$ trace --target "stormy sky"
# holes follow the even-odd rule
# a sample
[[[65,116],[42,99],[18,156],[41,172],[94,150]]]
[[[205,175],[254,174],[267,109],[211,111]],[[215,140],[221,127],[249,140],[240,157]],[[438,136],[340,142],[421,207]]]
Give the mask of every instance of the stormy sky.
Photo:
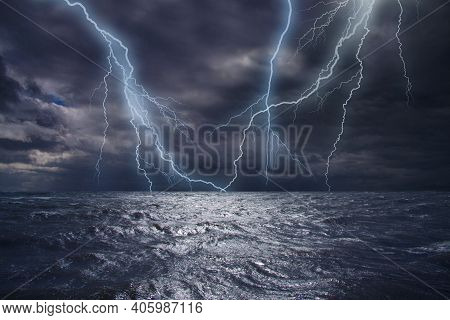
[[[139,190],[147,190],[146,179],[137,173],[135,158],[136,137],[118,83],[111,82],[108,104],[110,128],[104,151],[100,181],[95,180],[95,166],[103,137],[104,124],[101,92],[91,95],[104,76],[107,54],[104,44],[77,9],[67,7],[62,0],[6,0],[0,2],[0,191]],[[405,90],[406,84],[398,54],[398,44],[392,40],[397,27],[399,5],[393,0],[378,0],[369,24],[371,31],[362,50],[362,56],[378,49],[364,60],[364,77],[361,88],[349,103],[345,130],[330,167],[330,180],[334,190],[448,190],[450,186],[450,154],[448,143],[450,132],[450,44],[450,4],[417,23],[446,0],[403,1],[405,11],[403,29],[416,25],[401,35],[408,74],[413,84],[411,104],[406,104]],[[262,95],[266,89],[270,58],[285,20],[287,8],[285,0],[151,0],[112,1],[108,0],[82,1],[98,22],[126,42],[136,69],[136,78],[156,96],[171,97],[178,102],[172,105],[179,118],[194,128],[207,124],[221,124]],[[231,190],[326,190],[324,179],[325,161],[339,132],[345,91],[332,96],[318,109],[318,99],[312,99],[301,106],[294,121],[293,110],[281,109],[276,111],[276,125],[312,128],[311,134],[302,151],[312,171],[312,176],[277,176],[267,183],[264,177],[256,175],[239,178]],[[297,53],[298,40],[321,12],[320,7],[305,11],[319,1],[293,0],[293,21],[277,60],[271,102],[290,99],[310,85],[331,55],[343,26],[342,18],[312,45]],[[156,190],[166,189],[171,184],[160,176],[155,178]],[[352,44],[342,58],[349,66],[353,63]],[[220,182],[228,181],[228,177],[207,177]],[[189,187],[181,182],[173,190],[182,190]],[[352,74],[350,70],[333,84]],[[235,124],[244,124],[246,119],[241,118]]]

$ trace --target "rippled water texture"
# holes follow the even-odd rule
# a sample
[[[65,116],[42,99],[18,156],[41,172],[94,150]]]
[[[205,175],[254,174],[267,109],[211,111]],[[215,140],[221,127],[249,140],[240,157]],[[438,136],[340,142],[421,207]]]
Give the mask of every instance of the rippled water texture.
[[[381,299],[442,298],[450,295],[450,193],[418,193],[196,193],[103,193],[91,194],[83,193],[32,195],[28,194],[0,194],[0,293],[3,297],[51,265],[50,269],[8,297],[18,299],[24,298],[201,299]]]

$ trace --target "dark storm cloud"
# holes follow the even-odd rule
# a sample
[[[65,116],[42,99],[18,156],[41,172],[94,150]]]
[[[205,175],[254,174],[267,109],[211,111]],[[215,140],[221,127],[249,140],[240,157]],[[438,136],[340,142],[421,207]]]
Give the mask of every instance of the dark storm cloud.
[[[3,59],[0,55],[0,110],[5,111],[8,107],[10,103],[15,103],[19,100],[18,96],[18,92],[20,88],[19,83],[7,76],[6,72],[6,68],[3,61]]]
[[[103,115],[100,105],[101,93],[90,96],[104,75],[105,47],[90,26],[82,21],[79,9],[69,8],[61,1],[38,1],[23,0],[9,2],[21,12],[99,65],[91,63],[2,4],[0,14],[0,188],[5,190],[68,189],[97,189],[93,176],[98,149],[102,141]],[[173,97],[182,104],[175,106],[181,118],[191,124],[220,123],[262,94],[265,89],[269,58],[286,10],[285,1],[234,0],[226,1],[199,0],[117,1],[86,1],[93,16],[127,42],[139,79],[155,95]],[[450,68],[448,64],[450,27],[447,7],[402,36],[405,56],[413,83],[414,101],[408,109],[405,104],[405,86],[395,41],[365,60],[363,85],[350,104],[345,133],[332,164],[331,181],[337,189],[449,189],[450,155],[448,151],[448,137]],[[330,54],[340,22],[316,46],[295,55],[298,37],[311,23],[311,13],[301,11],[317,1],[294,1],[294,21],[278,61],[272,101],[294,97],[312,82]],[[110,136],[105,147],[104,171],[99,188],[104,189],[145,189],[145,183],[134,167],[134,138],[117,84],[113,80],[108,107],[110,114]],[[299,110],[297,125],[313,125],[313,132],[305,151],[314,172],[314,177],[277,179],[284,187],[294,190],[323,189],[324,162],[338,132],[343,96],[338,94],[330,98],[321,110],[315,111],[318,102],[313,99]],[[398,11],[395,2],[380,2],[371,22],[371,32],[363,52],[367,53],[394,36]],[[239,179],[237,188],[244,190],[278,189],[276,185],[266,186],[263,177]],[[405,27],[418,19],[415,3],[405,4]],[[423,2],[418,13],[423,16],[444,2],[439,0]],[[291,109],[274,121],[281,125],[291,123],[293,114]],[[354,61],[348,51],[343,55],[347,65]]]

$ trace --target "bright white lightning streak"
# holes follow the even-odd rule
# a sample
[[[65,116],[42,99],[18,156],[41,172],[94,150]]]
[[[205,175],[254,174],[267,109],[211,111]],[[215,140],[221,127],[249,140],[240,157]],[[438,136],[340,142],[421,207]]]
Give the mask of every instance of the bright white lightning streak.
[[[112,60],[112,55],[110,54],[107,59],[108,60],[109,68],[108,72],[104,76],[102,84],[97,88],[95,89],[98,90],[103,85],[105,89],[104,93],[104,97],[102,103],[105,126],[103,133],[103,138],[99,154],[98,159],[95,166],[97,179],[97,183],[100,183],[99,182],[101,171],[100,165],[103,158],[103,153],[106,142],[108,129],[109,128],[109,124],[106,105],[109,90],[108,89],[108,85],[107,81],[109,76],[111,75],[113,67],[112,65],[111,58]]]
[[[224,188],[226,190],[235,182],[238,177],[238,164],[244,155],[243,146],[246,140],[248,131],[253,125],[256,116],[267,113],[267,120],[266,143],[267,147],[265,177],[266,175],[266,184],[268,181],[268,170],[270,154],[269,151],[269,146],[271,143],[271,118],[269,100],[270,97],[274,72],[274,63],[278,55],[285,36],[289,30],[292,16],[292,5],[291,0],[287,0],[288,6],[288,15],[286,24],[281,34],[274,52],[270,60],[270,70],[265,97],[264,101],[265,105],[264,109],[252,114],[249,123],[243,131],[241,141],[239,145],[239,153],[238,157],[234,159],[233,163],[234,169],[234,176]],[[232,119],[236,118],[246,113],[249,108],[248,108],[243,112],[230,118],[227,123],[230,123]]]
[[[398,43],[399,57],[401,61],[403,69],[403,75],[407,83],[406,87],[406,91],[405,93],[407,101],[407,106],[409,106],[412,94],[411,93],[412,88],[412,84],[409,76],[408,76],[406,63],[403,54],[402,43],[399,34],[401,30],[403,13],[404,12],[401,0],[397,0],[400,10],[400,12],[398,18],[398,23],[397,27],[396,38]]]
[[[103,101],[103,107],[106,124],[104,132],[104,138],[96,168],[99,177],[103,150],[109,125],[107,116],[106,101],[108,93],[107,78],[111,75],[113,63],[122,71],[122,79],[124,94],[131,116],[130,122],[136,133],[138,141],[136,148],[136,161],[138,170],[143,173],[149,184],[151,191],[152,183],[145,169],[141,167],[141,160],[145,162],[139,154],[139,149],[142,143],[138,130],[139,125],[151,130],[155,145],[161,159],[170,165],[172,173],[190,183],[201,183],[220,191],[225,191],[238,179],[238,164],[244,155],[243,146],[247,138],[247,134],[258,116],[267,115],[267,129],[266,182],[268,178],[269,152],[273,152],[273,136],[277,138],[278,149],[282,145],[287,151],[290,157],[299,165],[303,165],[297,157],[271,128],[271,112],[272,108],[299,106],[303,102],[319,92],[324,83],[331,80],[341,59],[341,53],[346,42],[362,34],[359,43],[355,57],[359,63],[359,70],[348,80],[344,81],[321,97],[321,103],[336,91],[351,83],[355,82],[342,106],[343,112],[339,133],[327,158],[325,178],[327,187],[330,191],[329,176],[330,162],[337,150],[337,146],[343,136],[348,105],[356,91],[360,88],[363,77],[363,65],[360,55],[361,49],[369,32],[368,23],[376,0],[365,1],[361,0],[357,8],[356,1],[350,2],[355,5],[353,14],[347,19],[347,23],[341,36],[338,40],[331,58],[320,72],[316,80],[295,99],[269,104],[272,91],[272,84],[275,71],[275,63],[286,35],[290,28],[292,13],[292,5],[291,0],[287,0],[289,10],[286,20],[286,24],[279,38],[274,52],[270,60],[270,71],[267,83],[267,89],[264,95],[237,115],[231,117],[227,122],[215,129],[227,126],[235,119],[250,113],[250,118],[242,133],[239,148],[239,155],[233,160],[234,170],[233,177],[225,186],[221,187],[209,181],[189,178],[175,163],[171,154],[164,149],[157,131],[150,119],[148,111],[145,107],[145,102],[156,108],[166,121],[175,124],[176,128],[187,126],[178,119],[176,113],[169,107],[160,101],[168,101],[172,98],[163,98],[151,96],[142,85],[138,84],[133,76],[134,68],[128,57],[128,49],[123,42],[99,26],[89,15],[86,9],[81,3],[68,0],[62,0],[71,7],[77,6],[81,8],[87,21],[92,24],[105,41],[109,51],[108,61],[111,69],[105,76],[103,83],[105,87],[105,97]],[[338,12],[347,7],[351,0],[320,2],[308,10],[321,5],[325,7],[333,5],[332,9],[326,12],[316,19],[312,28],[300,38],[299,46],[301,50],[326,30],[334,20]],[[403,58],[402,44],[399,37],[402,22],[403,8],[401,2],[397,0],[401,8],[396,36],[399,44],[399,50],[404,69],[404,77],[408,80],[407,92],[408,100],[410,95],[411,85],[406,70],[406,64]],[[255,112],[255,107],[264,101],[263,108]],[[159,171],[162,173],[170,178],[165,172]]]
[[[342,136],[344,133],[346,116],[347,114],[347,106],[356,91],[360,89],[363,78],[363,70],[364,72],[363,62],[360,57],[360,52],[366,38],[370,31],[368,27],[368,21],[371,13],[373,9],[374,1],[372,1],[370,5],[368,10],[368,14],[366,15],[364,27],[365,31],[358,46],[357,52],[355,56],[359,63],[360,68],[357,73],[358,79],[355,87],[351,88],[349,95],[345,101],[342,106],[343,112],[341,124],[340,131],[337,138],[334,143],[332,150],[328,156],[326,165],[325,180],[329,191],[331,191],[331,186],[329,183],[329,176],[330,162],[334,154],[337,150],[337,146],[340,141]]]
[[[240,117],[251,111],[251,114],[253,114],[253,108],[260,104],[264,99],[265,99],[266,95],[261,96],[258,100],[247,107],[241,112],[238,114],[231,116],[227,122],[223,124],[216,126],[213,132],[214,132],[222,128],[226,127],[231,124],[231,122],[235,119]]]
[[[319,38],[327,29],[334,20],[339,11],[347,6],[349,0],[343,1],[319,2],[311,7],[304,10],[305,11],[310,11],[320,5],[327,6],[332,4],[337,6],[332,9],[323,13],[318,17],[314,19],[313,26],[306,32],[300,38],[298,42],[297,53],[298,54],[310,44],[314,40]],[[294,116],[292,121],[293,125],[297,119],[297,112],[301,104],[297,104],[294,109]],[[318,91],[316,91],[316,95],[317,95],[321,102],[319,105],[320,107],[324,101],[320,96]],[[320,22],[323,18],[327,18],[326,21],[322,23]],[[301,42],[305,39],[308,39],[303,43]]]
[[[340,84],[324,94],[323,96],[317,95],[319,99],[319,103],[317,107],[317,110],[323,109],[322,108],[324,104],[331,95],[340,90],[346,85],[354,81],[355,78],[359,75],[359,71],[357,71],[351,78],[345,81],[342,81]]]
[[[337,4],[340,2],[338,1],[332,1],[328,2],[322,1],[320,1],[306,9],[302,10],[302,12],[309,11],[310,11],[316,8],[316,7],[323,6],[325,7],[330,5],[333,4]]]
[[[284,29],[281,34],[275,50],[270,60],[270,74],[268,80],[267,86],[267,90],[265,96],[265,104],[267,112],[267,136],[266,134],[267,142],[266,140],[268,150],[272,150],[269,147],[271,141],[270,137],[271,129],[271,115],[269,105],[269,101],[271,93],[273,76],[274,74],[274,63],[278,56],[281,46],[286,35],[289,30],[291,22],[292,14],[292,5],[291,0],[287,0],[288,6],[288,12],[287,21]],[[266,156],[266,170],[265,168],[266,184],[268,181],[268,177],[269,155],[269,151],[267,151]]]
[[[296,100],[284,101],[269,105],[265,108],[254,113],[251,117],[247,125],[243,130],[241,142],[239,146],[239,154],[233,162],[234,168],[234,176],[227,186],[223,187],[226,189],[234,183],[238,176],[238,163],[242,158],[244,153],[243,148],[247,135],[247,133],[254,124],[255,119],[260,115],[267,113],[269,113],[272,108],[277,108],[283,106],[295,106],[308,99],[319,90],[323,82],[331,78],[337,65],[341,58],[340,52],[345,42],[354,37],[363,24],[363,28],[367,29],[367,25],[375,0],[371,0],[367,9],[361,13],[364,7],[364,2],[355,12],[355,14],[347,19],[347,24],[343,36],[339,39],[334,51],[334,53],[325,68],[322,69],[318,77],[311,86],[304,91]],[[358,19],[356,18],[360,15],[362,16]],[[356,19],[356,23],[352,22]],[[365,36],[362,41],[364,43]]]
[[[333,21],[336,15],[338,14],[339,10],[343,8],[348,4],[349,0],[340,2],[336,1],[325,3],[319,3],[305,10],[306,11],[310,11],[316,7],[320,4],[327,5],[336,4],[336,7],[330,10],[325,12],[315,19],[312,27],[305,33],[300,38],[298,42],[299,44],[297,50],[297,54],[306,47],[313,41],[321,36],[330,25]],[[324,19],[324,22],[320,22]]]
[[[101,28],[96,21],[92,19],[84,5],[79,2],[72,2],[69,0],[63,0],[69,7],[79,7],[84,14],[86,20],[93,25],[95,29],[101,36],[106,43],[109,52],[109,56],[114,63],[121,71],[122,75],[121,79],[123,86],[123,91],[131,116],[130,123],[134,129],[138,140],[136,148],[136,160],[138,171],[142,173],[148,182],[150,191],[152,188],[152,182],[146,171],[141,165],[139,150],[142,143],[139,133],[139,125],[145,126],[146,128],[150,129],[155,140],[155,145],[160,157],[164,162],[168,163],[174,173],[189,183],[199,183],[207,185],[219,191],[225,191],[224,189],[209,181],[198,179],[193,179],[188,176],[175,164],[172,155],[165,150],[161,142],[156,129],[150,120],[148,112],[140,103],[139,99],[147,100],[152,105],[158,108],[165,119],[173,122],[177,125],[181,123],[176,117],[175,113],[168,107],[159,102],[159,98],[151,96],[142,86],[137,84],[136,80],[133,76],[134,72],[134,67],[129,58],[129,49],[122,41],[114,36],[109,32]],[[97,171],[100,176],[100,162],[102,158],[104,143],[101,148],[99,159],[96,166]],[[106,115],[106,109],[104,104],[104,112]],[[106,95],[109,93],[106,88]],[[108,72],[106,77],[111,74]],[[105,132],[107,131],[108,123]]]

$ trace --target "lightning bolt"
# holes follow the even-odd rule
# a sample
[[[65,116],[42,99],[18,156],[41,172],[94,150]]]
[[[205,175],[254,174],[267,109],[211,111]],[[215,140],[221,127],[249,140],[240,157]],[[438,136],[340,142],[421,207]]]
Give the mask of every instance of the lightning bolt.
[[[320,5],[327,6],[332,5],[336,6],[332,9],[325,12],[315,19],[312,27],[300,37],[298,41],[297,54],[304,49],[313,41],[323,35],[326,30],[334,20],[335,16],[338,14],[340,9],[345,8],[349,1],[349,0],[340,2],[338,1],[326,2],[320,2],[304,10],[305,11],[310,11],[314,9]]]
[[[267,85],[267,90],[265,96],[265,104],[267,112],[267,150],[272,150],[271,139],[271,116],[269,104],[269,101],[271,93],[273,76],[274,76],[274,63],[279,53],[281,46],[286,35],[289,30],[291,22],[292,14],[292,5],[291,0],[287,0],[288,6],[288,10],[287,21],[285,26],[278,41],[276,48],[270,60],[270,72]],[[267,185],[268,179],[269,155],[268,151],[266,154],[266,170],[265,168],[266,183]]]
[[[404,13],[403,7],[401,1],[402,0],[397,0],[400,10],[400,12],[398,18],[398,23],[397,27],[396,38],[398,43],[399,57],[401,61],[403,69],[403,75],[407,83],[405,93],[407,101],[407,106],[409,106],[412,95],[411,92],[412,88],[412,84],[409,76],[408,76],[406,63],[403,54],[403,48],[402,50],[403,45],[400,38],[399,34],[401,30],[403,13]]]
[[[337,66],[341,59],[341,50],[346,42],[357,36],[359,29],[365,30],[360,40],[356,54],[356,58],[360,65],[360,70],[351,79],[357,78],[356,86],[351,89],[348,97],[342,107],[344,111],[341,123],[341,130],[333,146],[333,148],[328,158],[326,166],[326,183],[330,191],[331,189],[328,182],[328,177],[331,158],[332,158],[337,149],[337,145],[343,135],[347,110],[347,106],[353,96],[354,92],[360,88],[363,77],[362,69],[363,69],[362,61],[359,55],[367,35],[371,31],[368,27],[368,22],[372,12],[375,0],[372,0],[366,3],[362,1],[359,6],[354,10],[354,14],[347,19],[347,23],[342,36],[339,39],[335,47],[333,55],[324,68],[320,71],[319,75],[312,85],[302,92],[297,99],[289,101],[283,101],[273,104],[268,104],[268,96],[270,96],[270,85],[266,98],[265,108],[257,112],[253,113],[246,127],[244,128],[237,158],[233,162],[235,170],[234,177],[225,188],[227,188],[237,179],[238,163],[242,158],[244,153],[243,148],[246,138],[248,130],[253,126],[256,118],[261,115],[267,114],[268,118],[268,133],[270,133],[270,113],[271,109],[283,106],[297,106],[317,93],[323,83],[332,77]],[[342,8],[348,5],[348,1],[338,2],[338,8]],[[336,91],[349,81],[345,81],[332,91]],[[289,149],[287,145],[283,144],[285,148]],[[335,12],[333,8],[331,15]],[[266,177],[267,175],[267,166],[266,168]],[[272,57],[272,61],[276,58]],[[281,41],[284,35],[281,36]]]
[[[169,102],[179,103],[173,99],[154,96],[141,85],[134,76],[134,67],[129,58],[129,49],[121,40],[100,26],[89,14],[83,3],[63,0],[68,6],[80,8],[86,21],[90,23],[103,41],[108,52],[107,60],[109,67],[100,85],[94,92],[104,87],[104,95],[102,103],[105,125],[102,145],[96,165],[97,179],[99,179],[101,171],[101,164],[109,126],[107,105],[108,93],[108,78],[112,76],[115,69],[119,70],[119,79],[123,87],[123,93],[130,115],[130,123],[136,134],[137,140],[135,151],[135,158],[138,171],[145,177],[151,191],[153,183],[145,168],[140,164],[144,162],[147,166],[155,168],[154,164],[145,162],[139,151],[142,144],[138,128],[145,127],[151,132],[159,158],[170,166],[170,173],[159,170],[170,182],[175,177],[186,181],[192,189],[192,183],[204,184],[218,191],[226,191],[238,178],[239,164],[244,154],[244,145],[248,137],[249,130],[255,125],[256,119],[264,116],[264,121],[267,144],[265,170],[266,184],[270,162],[270,156],[274,151],[274,140],[276,140],[277,146],[286,150],[290,158],[299,166],[305,166],[298,157],[272,128],[272,110],[280,108],[295,108],[294,117],[295,122],[297,109],[306,101],[312,97],[319,97],[319,109],[333,93],[349,88],[342,106],[342,115],[338,134],[327,157],[325,175],[325,184],[330,192],[331,186],[329,182],[330,164],[344,133],[348,105],[361,86],[364,76],[364,66],[360,54],[370,30],[368,25],[376,0],[357,0],[321,1],[304,11],[311,11],[317,8],[327,9],[313,20],[313,25],[299,38],[297,52],[307,49],[309,45],[324,35],[332,23],[342,14],[350,13],[344,23],[343,30],[338,38],[331,55],[320,70],[315,80],[293,99],[271,103],[275,71],[275,63],[291,25],[293,8],[291,0],[286,0],[287,11],[282,31],[278,38],[269,61],[269,72],[264,93],[253,103],[243,108],[241,112],[231,116],[225,123],[216,127],[216,129],[229,126],[234,120],[246,117],[246,122],[240,136],[238,155],[233,159],[233,174],[231,179],[221,187],[210,181],[190,177],[175,163],[173,155],[164,148],[155,123],[161,118],[181,131],[188,126],[177,117],[176,112],[170,107]],[[352,43],[357,43],[356,51],[354,55],[359,68],[349,77],[321,95],[321,89],[332,81],[342,60],[343,51],[350,47]],[[409,105],[412,85],[407,73],[400,35],[403,13],[402,0],[397,0],[400,10],[396,35],[400,57],[404,72],[403,76],[407,81],[406,93]]]
[[[109,54],[108,58],[107,58],[109,66],[109,70],[105,75],[102,82],[99,87],[95,89],[93,95],[95,94],[95,90],[99,90],[101,87],[105,87],[103,102],[102,100],[102,104],[105,126],[103,133],[103,138],[98,158],[95,166],[97,179],[97,183],[99,183],[101,171],[101,162],[103,158],[103,153],[107,138],[107,134],[109,126],[107,109],[106,104],[108,96],[108,92],[109,92],[107,80],[112,73],[113,66],[111,60],[113,55]]]
[[[356,75],[357,79],[356,84],[350,91],[348,96],[342,106],[343,112],[341,122],[340,131],[333,145],[332,151],[330,153],[327,158],[326,166],[325,179],[327,188],[328,186],[328,191],[331,191],[331,186],[329,183],[329,176],[330,162],[334,154],[337,150],[337,146],[341,139],[344,133],[346,116],[347,116],[347,107],[355,92],[360,89],[363,78],[363,62],[360,56],[360,52],[366,38],[370,31],[368,27],[368,21],[371,13],[373,9],[374,1],[372,1],[369,7],[368,12],[365,16],[364,28],[365,32],[361,38],[358,47],[357,52],[355,56],[359,64],[359,70]],[[350,78],[354,80],[354,77]]]
[[[142,126],[150,130],[154,139],[156,148],[160,158],[163,162],[168,163],[173,173],[190,184],[195,183],[205,184],[219,191],[225,191],[222,187],[218,186],[212,182],[199,179],[194,179],[190,177],[179,168],[175,163],[171,154],[164,148],[155,125],[151,120],[156,120],[150,117],[149,110],[144,106],[156,108],[165,120],[177,126],[186,126],[177,117],[175,112],[171,108],[160,101],[171,100],[152,96],[142,85],[138,84],[134,76],[134,67],[129,58],[129,48],[118,38],[111,33],[104,29],[90,16],[86,7],[81,2],[73,2],[69,0],[62,0],[70,7],[78,7],[82,12],[86,21],[91,24],[104,42],[109,54],[107,58],[110,68],[104,78],[103,84],[105,88],[105,94],[103,102],[103,108],[106,125],[104,131],[104,138],[100,149],[100,153],[96,164],[97,178],[100,178],[100,165],[106,140],[107,131],[109,126],[107,114],[106,102],[108,97],[108,92],[107,79],[112,73],[113,69],[113,65],[120,70],[120,80],[123,86],[123,92],[130,114],[130,123],[134,130],[138,141],[135,150],[135,156],[138,171],[142,173],[148,182],[150,192],[153,184],[146,170],[141,166],[141,156],[139,150],[142,144],[139,132],[139,127]]]

